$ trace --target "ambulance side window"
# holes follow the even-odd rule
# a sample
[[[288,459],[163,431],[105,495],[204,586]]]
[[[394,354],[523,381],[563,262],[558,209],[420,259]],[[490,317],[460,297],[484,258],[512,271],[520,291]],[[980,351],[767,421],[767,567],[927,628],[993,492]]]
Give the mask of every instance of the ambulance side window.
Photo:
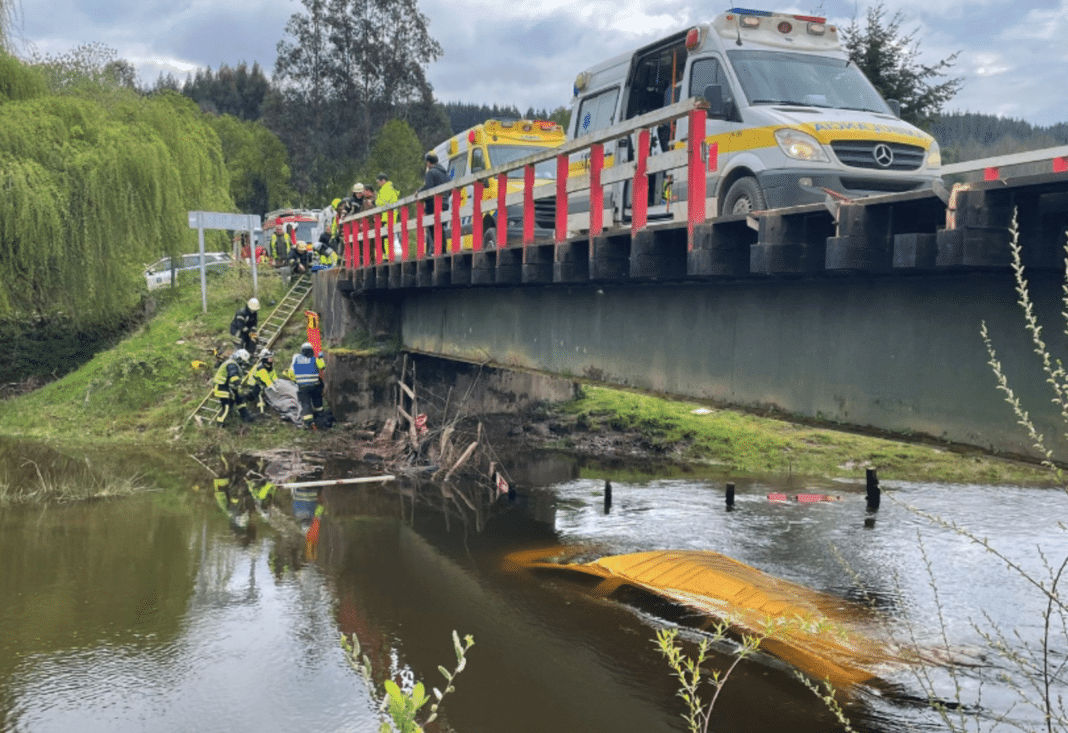
[[[455,180],[463,177],[466,175],[467,163],[467,152],[465,151],[450,161],[448,171],[450,180]]]
[[[611,125],[619,94],[619,88],[615,87],[583,100],[579,108],[575,136],[578,137],[598,131]]]
[[[472,150],[471,165],[471,171],[472,173],[486,169],[483,150],[481,147],[476,147]]]
[[[705,58],[694,61],[691,71],[689,97],[701,97],[707,85],[719,85],[722,90],[724,103],[728,105],[733,102],[733,96],[729,82],[718,59],[714,58]]]

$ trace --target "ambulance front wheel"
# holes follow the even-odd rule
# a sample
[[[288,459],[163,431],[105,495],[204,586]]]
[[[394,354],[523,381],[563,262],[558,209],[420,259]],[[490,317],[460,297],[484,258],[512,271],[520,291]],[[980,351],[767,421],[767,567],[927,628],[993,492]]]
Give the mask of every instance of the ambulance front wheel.
[[[766,199],[760,186],[755,178],[746,176],[737,180],[730,186],[723,201],[723,205],[721,210],[723,214],[746,214],[752,211],[766,210]]]

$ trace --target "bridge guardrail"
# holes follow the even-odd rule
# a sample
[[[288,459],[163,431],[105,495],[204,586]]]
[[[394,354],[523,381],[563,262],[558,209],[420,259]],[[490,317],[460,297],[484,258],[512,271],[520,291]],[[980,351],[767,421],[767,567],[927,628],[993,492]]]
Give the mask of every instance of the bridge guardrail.
[[[974,180],[932,190],[879,195],[851,200],[827,200],[824,222],[815,218],[819,204],[750,213],[749,217],[708,217],[706,177],[718,169],[718,149],[705,138],[707,116],[704,100],[691,98],[491,170],[474,173],[436,188],[405,197],[394,204],[353,215],[343,219],[344,267],[363,271],[383,264],[423,263],[450,253],[494,251],[484,245],[483,214],[517,207],[522,211],[518,232],[506,216],[497,216],[497,266],[523,253],[520,266],[557,266],[571,255],[555,257],[527,251],[540,245],[575,244],[574,232],[583,232],[591,247],[583,256],[592,262],[594,239],[650,231],[648,196],[649,176],[660,171],[686,170],[686,195],[667,223],[686,226],[687,274],[735,275],[856,268],[858,262],[896,267],[973,262],[948,243],[955,230],[981,225],[960,219],[961,197],[970,196],[981,206],[986,194],[975,188],[1024,179],[1037,173],[1049,190],[1061,190],[1068,167],[1068,146],[944,165],[943,176],[949,178],[970,174]],[[630,227],[607,230],[612,216],[612,203],[604,188],[627,180],[633,189]],[[872,249],[867,210],[894,205],[907,213],[896,218],[916,220],[906,227],[896,223],[882,227],[879,237],[895,243]],[[688,117],[688,131],[673,150],[650,155],[650,135],[657,127]],[[633,161],[605,163],[604,144],[638,133]],[[549,201],[553,214],[552,241],[535,240],[535,202]],[[555,183],[534,186],[534,164],[555,159],[558,173]],[[408,269],[402,279],[386,282],[360,281],[369,287],[406,287],[415,277]],[[577,175],[571,172],[571,155],[585,153],[587,170]],[[485,183],[496,177],[499,192],[495,201],[483,200]],[[730,251],[730,262],[707,263],[708,250]],[[920,246],[923,252],[911,257],[889,252],[901,245]],[[738,230],[738,218],[747,218],[749,227],[760,232],[755,241]],[[611,243],[596,252],[603,262],[615,258]],[[797,242],[812,250],[811,263],[794,252]],[[523,190],[508,193],[508,179],[522,178]],[[439,284],[420,266],[418,284]],[[471,238],[471,250],[461,247],[463,223]],[[981,229],[1002,224],[982,214]],[[719,228],[709,244],[707,229],[711,222]],[[471,195],[461,206],[461,190],[470,187]],[[864,254],[838,252],[844,248],[865,249]],[[422,213],[427,200],[432,200],[433,214]],[[720,232],[728,232],[729,248],[721,241]],[[978,258],[984,263],[1002,260],[992,256]],[[790,231],[799,222],[803,233]],[[842,204],[849,217],[841,220]]]
[[[623,181],[632,181],[636,192],[647,191],[649,174],[685,166],[689,169],[685,217],[690,227],[705,220],[706,173],[715,171],[717,163],[716,147],[705,144],[706,104],[702,99],[692,98],[568,142],[562,146],[491,169],[466,176],[433,189],[408,196],[393,204],[343,218],[344,266],[352,269],[461,252],[461,237],[444,235],[445,216],[449,216],[450,234],[461,231],[461,221],[471,219],[473,252],[483,250],[482,214],[493,210],[506,212],[509,206],[521,205],[523,213],[519,243],[525,246],[534,243],[534,201],[555,197],[554,232],[557,243],[566,239],[568,231],[588,230],[592,237],[604,232],[604,186]],[[688,132],[681,148],[656,155],[649,155],[649,130],[686,116],[689,120]],[[634,161],[604,165],[603,144],[636,132],[640,135]],[[534,164],[555,159],[557,166],[557,183],[534,186]],[[648,204],[644,196],[634,196],[631,231],[646,229]],[[582,175],[568,176],[570,154],[589,150],[588,171]],[[498,216],[496,248],[503,249],[513,245],[506,216]],[[568,204],[577,200],[570,195],[587,191],[588,211],[568,214]],[[496,177],[499,191],[496,203],[483,201],[485,182]],[[516,171],[522,171],[523,191],[507,193],[507,179]],[[474,190],[467,203],[460,206],[461,190],[469,186]],[[433,214],[418,213],[427,199],[433,199]],[[400,255],[383,243],[400,241]],[[432,232],[432,242],[425,241],[428,227]],[[446,195],[451,205],[447,211],[443,206]]]

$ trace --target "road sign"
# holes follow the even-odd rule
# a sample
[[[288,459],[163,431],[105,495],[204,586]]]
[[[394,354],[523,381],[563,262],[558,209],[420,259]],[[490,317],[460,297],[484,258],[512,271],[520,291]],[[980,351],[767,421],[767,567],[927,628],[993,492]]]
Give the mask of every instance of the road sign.
[[[193,229],[201,229],[247,231],[258,229],[260,225],[260,215],[237,214],[214,212],[192,211],[188,213],[189,227]]]

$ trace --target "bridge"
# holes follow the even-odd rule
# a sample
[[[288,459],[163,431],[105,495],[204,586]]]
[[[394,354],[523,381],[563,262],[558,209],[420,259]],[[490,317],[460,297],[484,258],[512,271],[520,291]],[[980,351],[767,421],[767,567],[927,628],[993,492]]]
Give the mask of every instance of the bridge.
[[[351,323],[345,310],[389,312],[405,350],[444,358],[546,373],[848,425],[929,437],[1016,454],[1035,452],[997,386],[979,328],[984,322],[1010,385],[1059,458],[1068,458],[1065,428],[1017,302],[1010,244],[1016,240],[1047,345],[1056,359],[1067,347],[1061,302],[1068,213],[1068,147],[943,167],[945,186],[851,200],[828,194],[825,203],[715,217],[716,202],[706,194],[717,167],[717,150],[705,142],[705,111],[700,100],[688,100],[494,170],[478,173],[344,220],[344,267],[319,274],[315,292],[326,336],[338,338]],[[654,173],[684,169],[681,197],[668,216],[651,217],[646,194]],[[650,130],[685,116],[689,136],[669,153],[648,156]],[[611,186],[622,181],[635,193],[629,223],[611,225]],[[604,143],[633,133],[638,136],[634,160],[604,165]],[[509,214],[498,218],[495,248],[483,247],[486,206]],[[534,187],[533,165],[555,159],[558,173],[555,183]],[[568,159],[577,152],[589,161],[581,175],[568,174]],[[497,202],[482,201],[488,178],[497,177]],[[522,190],[509,192],[508,180],[522,180]],[[427,200],[434,213],[421,214]]]

